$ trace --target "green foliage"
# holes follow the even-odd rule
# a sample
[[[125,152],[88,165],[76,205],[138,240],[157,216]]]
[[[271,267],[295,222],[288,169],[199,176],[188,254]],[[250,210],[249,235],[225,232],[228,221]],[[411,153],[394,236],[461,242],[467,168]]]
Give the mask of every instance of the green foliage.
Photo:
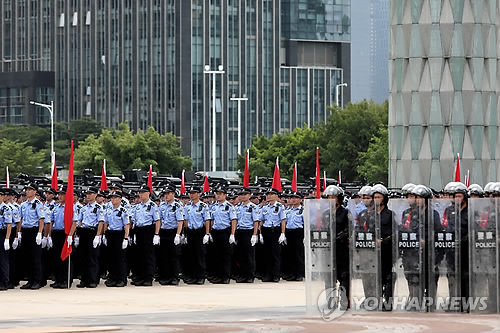
[[[181,156],[180,139],[172,134],[160,135],[152,126],[145,132],[140,131],[134,135],[127,124],[121,123],[118,130],[105,129],[97,136],[92,134],[84,140],[75,151],[75,171],[79,171],[87,168],[91,168],[98,173],[102,166],[102,162],[105,158],[107,162],[107,171],[110,173],[120,173],[125,170],[136,168],[146,170],[151,164],[155,170],[160,173],[167,174],[184,169],[190,170],[192,166],[192,162],[190,157]]]
[[[357,168],[358,173],[362,176],[366,178],[368,182],[374,182],[381,181],[386,184],[388,183],[388,169],[389,165],[388,142],[388,129],[384,127],[379,130],[378,135],[373,137],[366,152],[360,154],[360,161],[361,163]]]
[[[13,141],[26,142],[26,145],[33,147],[34,151],[38,152],[43,149],[50,149],[50,127],[47,128],[34,126],[27,127],[21,126],[17,126],[8,124],[4,124],[4,125],[0,127],[0,138],[4,138]]]
[[[46,171],[49,169],[49,165],[44,160],[44,156],[43,152],[34,152],[33,148],[24,142],[14,141],[4,138],[0,139],[0,176],[3,181],[6,177],[6,168],[8,165],[11,179],[21,173],[34,174],[38,174],[42,171]]]

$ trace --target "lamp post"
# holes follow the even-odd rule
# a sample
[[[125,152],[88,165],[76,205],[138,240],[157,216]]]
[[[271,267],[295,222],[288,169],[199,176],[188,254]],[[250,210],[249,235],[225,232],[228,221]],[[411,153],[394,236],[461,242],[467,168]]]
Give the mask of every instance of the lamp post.
[[[238,150],[238,154],[242,155],[241,154],[241,101],[247,101],[248,99],[244,93],[242,97],[235,97],[234,93],[231,99],[230,97],[231,102],[232,101],[237,101],[238,105]]]
[[[204,74],[212,75],[212,116],[212,142],[212,171],[216,172],[216,74],[224,74],[223,66],[221,65],[218,66],[218,70],[210,70],[210,65],[205,65]]]
[[[336,104],[342,108],[343,110],[343,103],[342,101],[342,105],[339,105],[339,87],[346,87],[349,85],[346,83],[340,83],[342,84],[337,84],[335,87],[336,103]],[[343,99],[341,100],[343,101]]]
[[[53,101],[50,102],[50,104],[46,104],[34,101],[30,101],[30,104],[38,106],[45,108],[49,111],[50,115],[51,133],[51,172],[53,171],[54,163],[54,125],[53,112],[54,110],[53,105]]]

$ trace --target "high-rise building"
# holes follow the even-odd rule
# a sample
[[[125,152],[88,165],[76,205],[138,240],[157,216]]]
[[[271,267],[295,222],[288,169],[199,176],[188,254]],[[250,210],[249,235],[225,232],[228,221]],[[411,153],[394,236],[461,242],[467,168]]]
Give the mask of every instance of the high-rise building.
[[[134,130],[146,129],[149,124],[162,133],[171,132],[182,137],[181,143],[184,153],[191,156],[196,170],[212,170],[212,115],[216,114],[216,170],[230,170],[234,168],[238,153],[238,137],[244,150],[256,135],[271,136],[275,133],[317,123],[328,116],[327,107],[335,102],[335,86],[343,82],[350,84],[350,0],[260,0],[31,0],[3,0],[0,5],[2,46],[0,52],[0,123],[47,124],[48,116],[43,108],[29,105],[29,100],[55,101],[55,121],[67,121],[86,116],[102,122],[107,127],[117,127],[120,122],[127,121]],[[339,100],[350,101],[350,88],[345,88]],[[206,66],[212,72],[217,71],[220,65],[224,73],[206,74]],[[248,97],[247,101],[231,101],[232,97]],[[238,102],[242,113],[238,118]]]
[[[352,8],[352,38],[351,42],[352,48],[351,58],[352,68],[351,72],[352,88],[352,102],[358,102],[364,100],[372,100],[377,103],[382,103],[388,99],[389,95],[388,70],[389,50],[389,0],[359,0]]]

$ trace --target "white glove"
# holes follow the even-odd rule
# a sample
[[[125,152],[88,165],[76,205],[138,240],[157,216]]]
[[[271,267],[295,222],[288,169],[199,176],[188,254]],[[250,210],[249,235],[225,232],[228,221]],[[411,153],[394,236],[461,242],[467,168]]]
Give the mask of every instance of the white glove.
[[[19,240],[20,239],[16,237],[13,242],[12,246],[12,250],[13,248],[14,250],[18,248],[16,247],[18,247],[20,242]]]
[[[103,235],[102,238],[102,244],[105,246],[107,246],[107,239],[105,235]]]
[[[35,240],[37,245],[41,245],[42,243],[42,233],[40,232],[38,232]]]
[[[79,237],[77,236],[74,237],[74,241],[73,243],[76,249],[79,245]]]
[[[229,238],[229,244],[236,244],[236,242],[235,237],[232,233]]]
[[[93,248],[97,248],[99,246],[100,242],[100,236],[95,236],[93,242]]]
[[[210,239],[210,234],[206,234],[203,238],[203,244],[208,244],[208,243]]]
[[[41,247],[44,248],[47,246],[47,237],[44,236],[41,241]]]
[[[264,244],[264,239],[262,234],[259,234],[259,240],[260,244]]]
[[[211,234],[207,234],[209,235],[209,241],[213,243],[213,238]]]
[[[154,235],[153,240],[153,245],[160,245],[160,236],[158,235]]]
[[[67,239],[68,249],[72,244],[73,240],[72,236],[68,236]],[[76,238],[75,239],[76,241]]]
[[[128,239],[129,245],[132,246],[133,244],[133,240],[131,236],[129,236]]]
[[[258,240],[257,235],[252,235],[250,242],[251,240],[251,246],[255,246]]]
[[[4,250],[7,251],[10,249],[9,239],[5,239],[4,242]]]
[[[127,248],[128,244],[129,243],[127,239],[124,239],[122,242],[122,248],[123,250]]]
[[[136,236],[134,233],[133,239],[133,243],[136,244],[137,244],[137,241]]]
[[[286,244],[286,237],[284,233],[281,233],[279,239],[278,238],[278,243],[282,245],[285,244]]]
[[[174,239],[174,245],[179,245],[181,242],[181,236],[178,234],[177,233]]]
[[[186,236],[185,235],[181,235],[181,244],[188,244],[188,240]]]
[[[18,240],[18,245],[21,245],[22,235],[21,231],[20,233],[19,231],[17,234],[18,238],[17,236]]]
[[[53,247],[53,241],[51,237],[49,237],[51,236],[47,237],[47,248],[50,249]]]

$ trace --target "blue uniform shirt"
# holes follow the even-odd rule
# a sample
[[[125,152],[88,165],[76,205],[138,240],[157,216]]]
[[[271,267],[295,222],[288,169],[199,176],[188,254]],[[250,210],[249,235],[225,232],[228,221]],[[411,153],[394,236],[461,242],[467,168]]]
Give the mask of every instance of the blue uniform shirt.
[[[51,213],[50,220],[53,224],[52,225],[52,229],[55,230],[64,230],[64,214],[65,206],[60,203],[56,203]],[[78,214],[75,210],[74,205],[73,208],[73,221],[77,221],[78,219]]]
[[[104,212],[101,206],[95,201],[92,205],[88,204],[84,206],[84,207],[80,209],[79,219],[78,219],[81,223],[82,228],[96,228],[98,225],[98,223],[104,221]]]
[[[246,205],[240,204],[237,208],[237,216],[238,220],[237,229],[242,229],[246,230],[254,228],[254,222],[260,221],[260,217],[259,210],[258,206],[250,202]]]
[[[185,216],[188,222],[188,229],[198,229],[204,226],[206,221],[211,219],[209,210],[208,206],[204,203],[199,201],[195,204],[191,203],[186,206],[185,212]]]
[[[286,218],[284,207],[281,203],[275,201],[274,205],[266,204],[262,209],[260,213],[260,220],[264,222],[262,227],[276,227],[281,225],[281,221]]]
[[[222,230],[231,227],[231,223],[233,219],[237,219],[236,211],[233,205],[227,201],[221,204],[218,202],[214,205],[213,218],[214,222],[213,227],[214,230]]]
[[[39,226],[40,219],[45,218],[45,214],[43,205],[38,199],[34,198],[30,201],[26,201],[22,203],[21,208],[22,227],[27,228],[31,228]]]
[[[133,209],[132,215],[132,219],[135,223],[135,227],[142,227],[152,225],[155,221],[160,220],[160,216],[158,207],[155,203],[149,200],[145,203],[140,203],[136,205]]]
[[[20,210],[20,206],[16,203],[14,202],[12,202],[8,204],[12,211],[12,227],[15,227],[21,220]]]
[[[287,211],[286,218],[286,228],[289,229],[299,229],[304,227],[304,207],[300,206],[296,208],[291,208]]]
[[[47,201],[44,205],[45,211],[45,216],[46,216],[45,220],[45,224],[47,224],[51,222],[51,214],[56,204],[54,200],[53,200],[50,202]]]
[[[170,205],[167,201],[162,201],[160,204],[161,229],[177,229],[179,221],[184,221],[184,210],[181,203],[177,201],[173,201]]]
[[[124,230],[125,225],[129,224],[129,217],[126,209],[121,205],[116,209],[112,206],[107,208],[105,216],[105,221],[108,225],[108,230],[115,231],[119,231]]]
[[[10,206],[3,202],[1,203],[0,204],[0,229],[6,229],[8,224],[12,224],[12,211],[10,207]]]

